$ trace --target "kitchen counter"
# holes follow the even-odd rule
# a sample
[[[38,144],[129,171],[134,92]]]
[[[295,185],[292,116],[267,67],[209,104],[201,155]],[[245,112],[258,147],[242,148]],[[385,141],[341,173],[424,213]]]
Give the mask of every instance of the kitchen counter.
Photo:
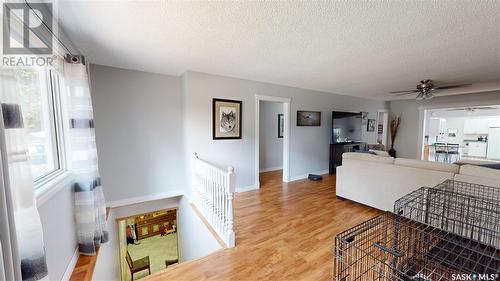
[[[481,142],[485,143],[488,141],[486,140],[463,140],[463,142]]]

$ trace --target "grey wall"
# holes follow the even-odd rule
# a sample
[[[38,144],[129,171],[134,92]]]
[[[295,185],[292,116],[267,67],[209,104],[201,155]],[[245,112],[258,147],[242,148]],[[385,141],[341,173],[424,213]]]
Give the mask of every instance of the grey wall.
[[[43,229],[45,247],[50,280],[61,280],[75,252],[77,246],[76,235],[76,228],[74,216],[74,196],[71,185],[67,185],[60,190],[52,197],[38,207]]]
[[[320,92],[246,80],[194,72],[187,72],[181,78],[97,65],[92,65],[90,71],[99,164],[107,202],[128,198],[165,193],[171,190],[188,189],[189,183],[188,173],[194,152],[198,152],[200,157],[222,167],[235,166],[237,188],[255,186],[256,181],[254,173],[255,95],[267,95],[291,98],[290,176],[293,180],[312,172],[328,170],[329,146],[331,135],[331,111],[368,111],[370,118],[376,118],[377,110],[386,108],[386,102]],[[242,100],[242,140],[212,140],[212,98],[222,98]],[[296,127],[296,110],[322,111],[321,127]],[[372,144],[376,142],[376,132],[367,132],[363,128],[362,139]]]
[[[418,150],[418,145],[421,140],[419,139],[420,113],[426,109],[441,108],[448,108],[468,106],[500,105],[500,91],[494,91],[490,92],[477,93],[437,97],[427,101],[419,102],[415,100],[390,101],[390,112],[393,114],[401,114],[401,123],[399,132],[395,142],[395,147],[398,157],[411,158],[419,159]]]
[[[184,189],[183,126],[183,105],[181,78],[97,65],[91,65],[90,74],[94,112],[97,148],[99,157],[99,166],[103,184],[106,201],[111,201],[147,195],[165,193],[171,190]]]
[[[377,110],[385,108],[386,102],[320,92],[253,81],[220,76],[194,72],[187,72],[184,77],[185,97],[185,133],[186,155],[191,156],[195,151],[203,158],[213,162],[223,167],[230,165],[235,167],[236,187],[245,187],[254,186],[256,182],[254,171],[255,101],[255,95],[265,95],[291,98],[290,175],[292,179],[303,176],[311,172],[328,170],[329,148],[331,136],[331,111],[366,111],[370,113],[370,118],[375,118]],[[212,98],[223,98],[239,100],[243,101],[242,110],[242,140],[212,140]],[[322,112],[321,127],[296,127],[296,110],[310,110]],[[376,132],[364,132],[363,136],[365,140],[371,143],[376,143]]]
[[[259,124],[259,152],[260,170],[274,170],[283,166],[283,138],[278,138],[278,114],[283,114],[283,103],[260,101],[259,111],[260,109]]]

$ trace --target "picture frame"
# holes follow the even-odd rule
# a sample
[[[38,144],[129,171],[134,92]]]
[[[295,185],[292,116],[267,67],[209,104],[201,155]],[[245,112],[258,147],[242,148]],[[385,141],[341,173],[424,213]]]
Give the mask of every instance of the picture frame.
[[[284,114],[278,114],[278,138],[283,138],[284,134]]]
[[[212,128],[213,140],[242,139],[242,101],[216,98],[212,98]]]
[[[453,139],[457,138],[458,133],[458,129],[456,128],[449,128],[447,131],[448,137],[449,139]]]
[[[297,126],[321,126],[321,112],[317,111],[297,111]]]
[[[361,116],[362,126],[363,126],[367,125],[368,119],[368,112],[361,112]]]
[[[367,126],[367,132],[373,132],[375,131],[376,121],[375,119],[368,119]]]

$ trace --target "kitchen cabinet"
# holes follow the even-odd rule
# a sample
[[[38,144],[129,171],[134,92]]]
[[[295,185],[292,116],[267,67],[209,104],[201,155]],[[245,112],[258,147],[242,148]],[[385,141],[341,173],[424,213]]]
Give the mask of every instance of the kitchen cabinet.
[[[464,134],[487,134],[490,126],[490,120],[488,119],[466,119],[464,122]]]
[[[492,119],[491,119],[489,123],[490,125],[490,127],[500,127],[500,118],[494,118]]]
[[[486,156],[487,147],[487,143],[485,142],[474,141],[468,142],[466,140],[465,145],[466,143],[466,148],[464,152],[464,156],[476,157],[480,157],[485,158]]]

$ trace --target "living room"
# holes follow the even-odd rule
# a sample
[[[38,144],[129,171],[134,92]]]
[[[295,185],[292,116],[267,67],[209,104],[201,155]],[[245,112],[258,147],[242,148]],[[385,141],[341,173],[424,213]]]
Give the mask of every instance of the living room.
[[[8,227],[0,230],[3,264],[0,276],[7,280],[129,280],[140,268],[137,278],[185,280],[345,280],[332,269],[332,261],[340,261],[332,240],[342,232],[393,209],[396,201],[423,187],[434,187],[448,180],[500,188],[498,121],[500,104],[500,3],[496,1],[380,1],[362,2],[220,1],[216,2],[168,1],[58,1],[40,3],[29,1],[2,5],[8,41],[3,49],[2,88],[3,127],[1,131],[3,163],[0,216]],[[175,220],[147,225],[156,240],[173,238],[177,255],[149,254],[135,246],[148,244],[135,225],[144,214],[162,214],[162,210],[175,210]],[[144,256],[157,257],[153,272],[133,264]],[[34,35],[37,46],[20,51],[25,33]],[[30,57],[43,58],[43,64],[33,68],[25,63]],[[30,15],[40,24],[26,24],[22,15]],[[500,205],[493,195],[488,215]],[[482,126],[463,120],[489,120]],[[169,236],[159,235],[168,224]],[[50,42],[41,54],[36,48]],[[269,104],[278,105],[279,109],[268,111]],[[394,280],[386,276],[375,278],[371,279]],[[132,228],[128,232],[123,220]],[[166,260],[178,260],[167,265]]]

